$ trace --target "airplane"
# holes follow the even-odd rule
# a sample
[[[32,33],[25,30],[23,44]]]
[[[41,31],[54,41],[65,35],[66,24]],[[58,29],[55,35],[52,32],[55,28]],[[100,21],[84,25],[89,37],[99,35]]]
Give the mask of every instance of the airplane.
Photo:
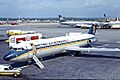
[[[114,28],[114,26],[112,25],[120,25],[120,20],[119,22],[118,17],[116,21],[112,21],[108,20],[108,17],[107,19],[106,14],[104,14],[105,21],[100,22],[102,21],[66,21],[65,18],[60,15],[58,15],[59,17],[59,23],[62,25],[67,25],[81,28],[88,28],[92,26],[92,25],[96,25],[98,29],[99,28],[105,28],[103,29],[110,28]],[[120,28],[119,26],[117,27]],[[115,27],[116,29],[116,26]]]
[[[16,21],[11,21],[6,23],[13,25],[17,25],[20,24]]]
[[[58,15],[59,19],[59,23],[62,25],[68,25],[76,27],[88,27],[88,28],[92,26],[94,24],[95,26],[95,24],[98,25],[99,25],[100,22],[94,21],[66,21],[65,18],[60,15]]]
[[[118,17],[117,16],[116,20],[112,21],[113,20],[109,20],[111,19],[107,17],[105,13],[104,15],[104,20],[102,21],[100,21],[99,26],[99,28],[104,29],[115,29],[113,28],[117,29],[115,28],[120,28],[120,22]]]
[[[2,58],[7,61],[20,62],[28,61],[28,62],[33,60],[38,66],[40,69],[44,69],[45,68],[40,59],[44,58],[45,57],[57,54],[62,54],[61,52],[69,51],[73,51],[77,52],[73,55],[78,55],[82,54],[79,52],[84,51],[120,51],[120,49],[116,48],[115,49],[107,48],[95,48],[91,47],[92,44],[97,42],[98,40],[95,36],[96,30],[95,26],[93,26],[89,28],[88,33],[68,33],[64,36],[57,37],[45,39],[41,39],[30,43],[22,41],[11,48],[9,52]]]
[[[8,36],[8,37],[13,35],[17,35],[30,34],[35,33],[35,31],[29,31],[17,30],[7,30],[6,33]]]
[[[33,33],[29,34],[17,35],[10,36],[8,42],[9,40],[9,48],[13,47],[14,46],[19,43],[20,43],[20,41],[28,42],[29,43],[42,39],[43,37],[41,33]]]

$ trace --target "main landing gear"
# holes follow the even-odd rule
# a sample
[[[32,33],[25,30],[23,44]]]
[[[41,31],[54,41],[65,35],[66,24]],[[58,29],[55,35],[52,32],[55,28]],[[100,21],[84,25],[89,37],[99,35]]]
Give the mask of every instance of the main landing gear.
[[[81,56],[81,51],[69,51],[69,54],[68,55],[77,57]]]

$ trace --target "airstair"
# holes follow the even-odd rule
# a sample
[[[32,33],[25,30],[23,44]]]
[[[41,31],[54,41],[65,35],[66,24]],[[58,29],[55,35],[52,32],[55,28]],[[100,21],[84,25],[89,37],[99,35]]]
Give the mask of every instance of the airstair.
[[[35,61],[39,68],[43,69],[44,67],[44,66],[39,60],[36,56],[37,55],[33,55],[33,60]]]

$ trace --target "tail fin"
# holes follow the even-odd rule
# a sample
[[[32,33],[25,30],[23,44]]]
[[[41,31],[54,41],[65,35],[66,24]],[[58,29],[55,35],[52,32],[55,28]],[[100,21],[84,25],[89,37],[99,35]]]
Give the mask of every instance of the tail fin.
[[[109,22],[108,18],[107,18],[106,14],[104,14],[104,18],[106,22]]]
[[[97,25],[92,25],[89,29],[88,34],[92,34],[95,35],[97,27]]]
[[[65,22],[67,20],[63,19],[65,18],[60,15],[58,15],[60,23],[61,22]]]

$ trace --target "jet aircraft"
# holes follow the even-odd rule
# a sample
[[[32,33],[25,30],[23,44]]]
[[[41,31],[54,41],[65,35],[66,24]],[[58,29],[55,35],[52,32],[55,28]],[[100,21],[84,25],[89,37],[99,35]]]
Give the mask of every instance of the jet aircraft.
[[[62,17],[61,15],[58,15],[59,18],[59,22],[61,25],[69,25],[69,26],[74,26],[74,27],[88,28],[91,27],[92,25],[96,25],[98,28],[105,28],[106,29],[106,28],[114,28],[114,27],[112,27],[112,25],[120,25],[120,22],[117,17],[117,21],[109,21],[108,18],[106,17],[106,14],[104,14],[104,17],[105,17],[105,21],[103,21],[101,22],[101,21],[66,21],[64,17]],[[118,28],[120,28],[119,26]],[[116,28],[116,27],[115,27]]]
[[[95,21],[66,21],[65,18],[60,15],[58,15],[59,19],[59,23],[62,25],[68,25],[76,27],[88,27],[88,28],[92,26],[94,24],[95,25],[99,25],[99,22]]]

